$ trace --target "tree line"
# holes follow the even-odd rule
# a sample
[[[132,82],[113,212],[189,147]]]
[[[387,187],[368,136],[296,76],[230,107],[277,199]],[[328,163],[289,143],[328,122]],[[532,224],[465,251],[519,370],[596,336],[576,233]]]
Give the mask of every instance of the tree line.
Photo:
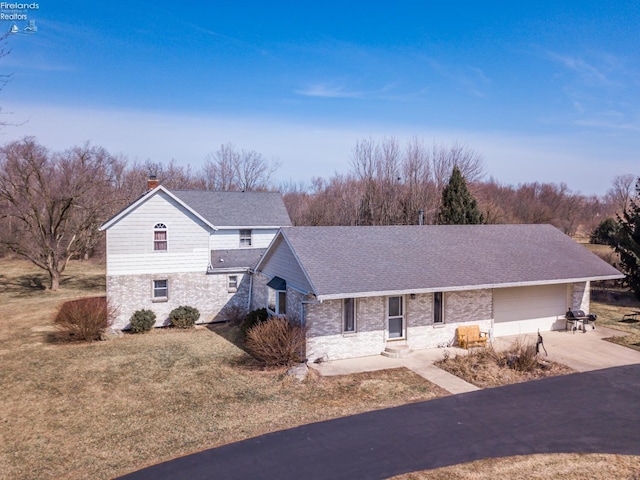
[[[130,162],[123,156],[112,155],[102,147],[85,144],[59,152],[51,151],[31,137],[0,146],[0,255],[12,252],[25,258],[49,273],[51,289],[59,288],[61,274],[70,258],[86,258],[103,255],[103,236],[97,229],[102,223],[145,192],[149,175],[154,174],[168,189],[225,190],[280,190],[293,223],[297,225],[378,225],[431,223],[551,223],[570,236],[580,232],[588,235],[605,219],[623,215],[637,194],[634,190],[635,176],[629,174],[616,176],[607,194],[601,197],[581,195],[562,184],[533,182],[516,186],[504,185],[492,178],[485,180],[486,170],[482,156],[465,144],[428,144],[416,137],[403,145],[392,136],[381,140],[365,139],[357,141],[351,153],[347,172],[334,174],[328,178],[313,178],[308,186],[294,183],[276,185],[274,176],[279,166],[279,161],[268,159],[256,151],[239,149],[230,143],[207,155],[201,167],[182,166],[176,163]],[[470,209],[461,214],[462,207]]]

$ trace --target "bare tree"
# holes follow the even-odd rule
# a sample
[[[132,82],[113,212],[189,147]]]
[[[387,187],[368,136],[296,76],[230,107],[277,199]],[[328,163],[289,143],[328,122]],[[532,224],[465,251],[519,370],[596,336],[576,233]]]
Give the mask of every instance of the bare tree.
[[[248,191],[255,190],[268,190],[273,175],[280,165],[277,160],[268,161],[263,155],[255,151],[237,150],[235,146],[229,143],[221,146],[217,152],[208,154],[202,172],[206,189],[219,191],[234,190]]]
[[[85,253],[98,242],[97,227],[114,211],[116,198],[111,193],[110,177],[117,161],[103,149],[87,145],[73,148],[58,154],[53,154],[30,137],[12,142],[0,149],[0,200],[8,207],[0,213],[0,220],[11,224],[8,230],[2,229],[0,240],[8,249],[25,258],[49,274],[49,288],[55,290],[59,289],[61,276],[71,258]]]
[[[612,181],[612,185],[605,195],[607,202],[610,203],[613,209],[613,213],[620,214],[626,210],[629,206],[634,194],[634,188],[636,180],[635,176],[631,174],[616,175]]]

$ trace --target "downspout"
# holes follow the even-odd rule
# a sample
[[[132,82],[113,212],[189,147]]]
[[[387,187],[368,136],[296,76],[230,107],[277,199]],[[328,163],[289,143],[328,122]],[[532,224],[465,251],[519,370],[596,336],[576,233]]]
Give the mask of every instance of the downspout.
[[[250,276],[249,291],[248,298],[247,311],[251,311],[252,295],[253,276],[253,272],[250,268],[248,271],[249,278]]]

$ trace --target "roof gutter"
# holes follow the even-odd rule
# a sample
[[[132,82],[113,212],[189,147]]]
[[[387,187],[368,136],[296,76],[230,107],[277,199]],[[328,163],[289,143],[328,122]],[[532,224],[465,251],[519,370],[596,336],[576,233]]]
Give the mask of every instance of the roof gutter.
[[[390,296],[412,294],[419,294],[439,292],[450,292],[472,290],[492,289],[503,288],[533,286],[552,285],[590,281],[610,280],[621,279],[626,276],[620,274],[618,275],[612,275],[593,277],[588,277],[539,281],[532,281],[504,283],[473,285],[456,286],[425,288],[398,290],[391,290],[367,292],[354,292],[336,293],[323,295],[321,294],[317,295],[317,299],[321,302],[327,300],[333,300],[347,298],[366,298],[384,296]]]

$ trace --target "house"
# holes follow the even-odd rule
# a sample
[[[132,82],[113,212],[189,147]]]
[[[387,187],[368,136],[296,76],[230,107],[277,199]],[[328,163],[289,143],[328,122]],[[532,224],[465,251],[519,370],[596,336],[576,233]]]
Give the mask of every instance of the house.
[[[261,257],[281,226],[291,225],[281,194],[272,192],[171,191],[151,179],[147,193],[102,225],[100,229],[106,231],[107,259],[107,299],[119,311],[114,328],[127,328],[132,313],[140,309],[151,309],[157,316],[156,326],[167,325],[170,311],[181,305],[195,306],[201,313],[199,322],[222,321],[235,305],[246,311],[249,307],[250,277],[248,273]]]
[[[568,308],[589,311],[590,281],[624,278],[620,272],[550,225],[456,225],[442,226],[334,227],[293,227],[281,229],[255,268],[252,285],[252,308],[267,307],[272,314],[283,315],[302,321],[307,327],[307,357],[309,361],[338,359],[379,354],[392,345],[415,350],[453,344],[457,325],[476,324],[494,336],[501,336],[565,328],[564,315]]]

